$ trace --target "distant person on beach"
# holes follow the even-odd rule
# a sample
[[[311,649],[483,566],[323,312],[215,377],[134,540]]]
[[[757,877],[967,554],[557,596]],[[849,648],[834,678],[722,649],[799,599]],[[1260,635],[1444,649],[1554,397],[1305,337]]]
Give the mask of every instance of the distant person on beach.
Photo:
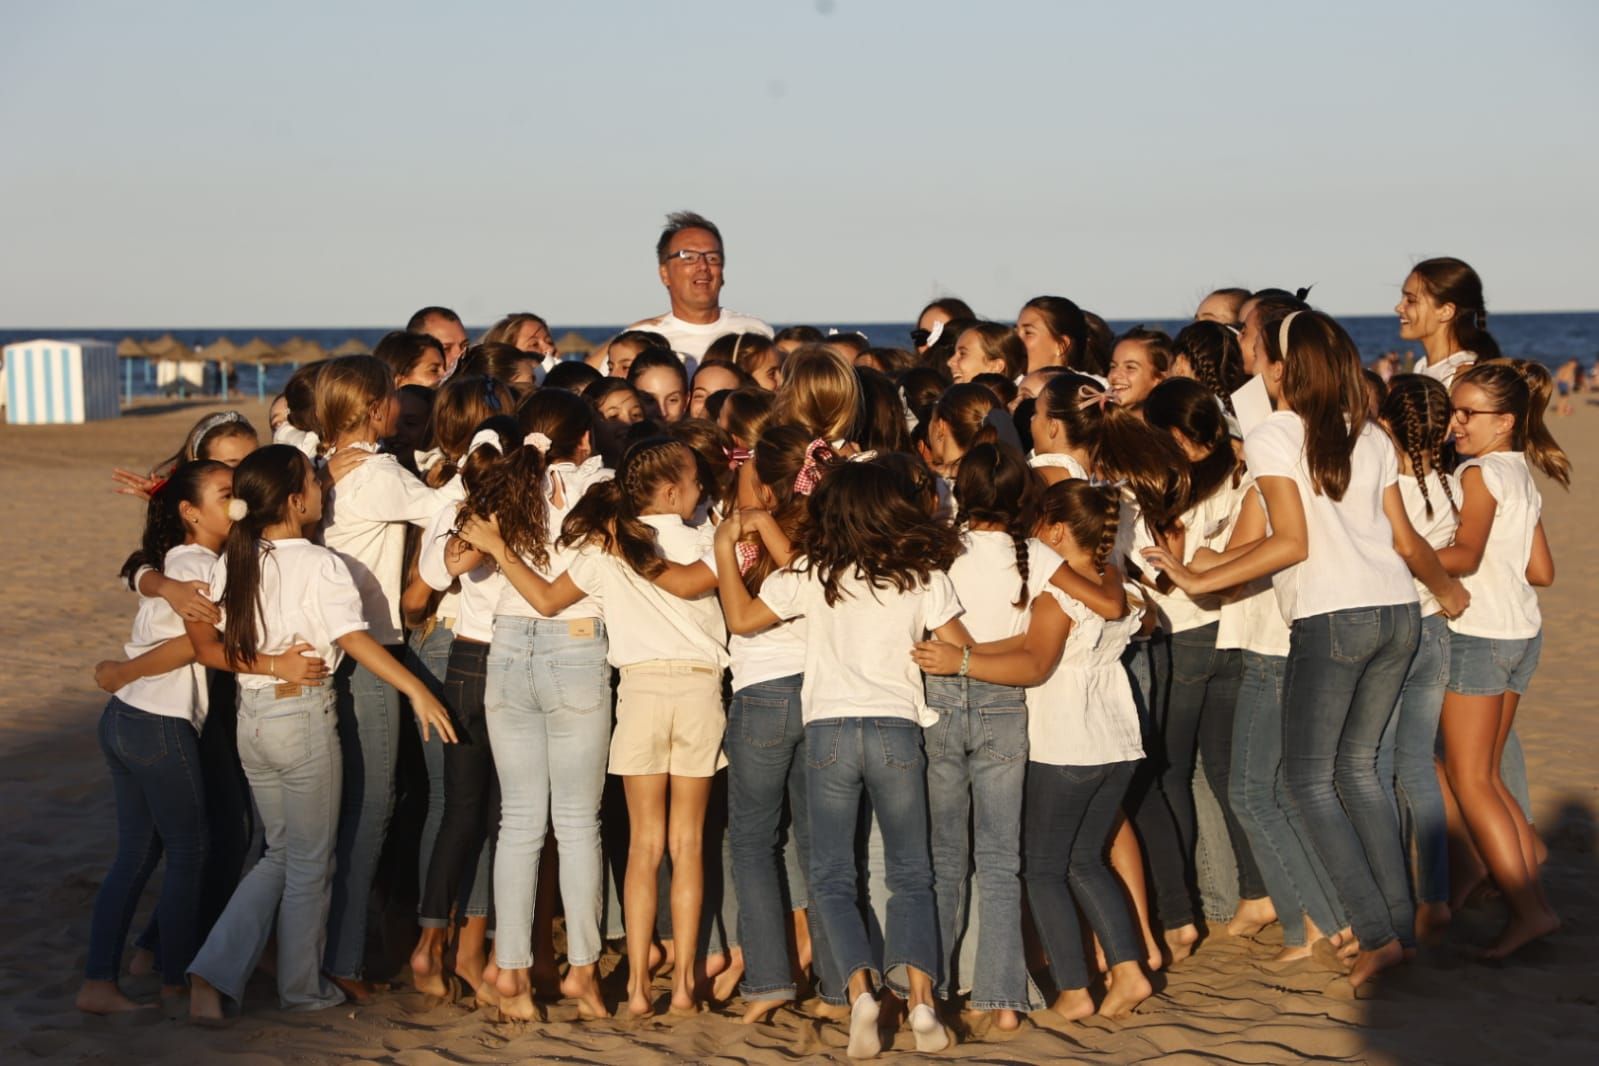
[[[670,311],[635,323],[627,329],[656,332],[664,336],[691,373],[711,343],[724,334],[752,332],[771,338],[774,329],[763,320],[722,308],[719,301],[724,281],[725,252],[720,231],[714,223],[695,212],[670,213],[656,246],[659,276],[669,295]]]
[[[1573,413],[1573,406],[1570,397],[1573,392],[1580,391],[1584,377],[1579,361],[1574,358],[1564,363],[1554,374],[1554,384],[1558,396],[1557,415],[1568,416]]]
[[[1401,339],[1422,342],[1426,363],[1418,363],[1414,370],[1451,387],[1456,375],[1480,360],[1498,359],[1502,353],[1487,329],[1487,316],[1482,282],[1476,271],[1462,260],[1442,256],[1417,263],[1403,284],[1401,298],[1394,311],[1399,315]]]
[[[421,309],[411,316],[406,326],[406,331],[427,334],[437,339],[442,346],[445,359],[443,377],[449,377],[468,348],[468,337],[459,315],[452,310],[441,306],[429,306]]]

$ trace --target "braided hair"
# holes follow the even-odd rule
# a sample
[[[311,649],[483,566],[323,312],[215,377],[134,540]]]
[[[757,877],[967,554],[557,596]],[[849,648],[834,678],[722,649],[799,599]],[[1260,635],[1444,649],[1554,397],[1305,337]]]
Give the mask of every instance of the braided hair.
[[[1113,486],[1093,483],[1080,479],[1070,479],[1053,484],[1045,489],[1038,501],[1038,513],[1040,521],[1053,524],[1065,523],[1074,541],[1082,548],[1091,550],[1094,569],[1102,573],[1108,564],[1115,546],[1120,523],[1121,501],[1119,493]]]
[[[1448,478],[1444,477],[1454,465],[1453,449],[1449,447],[1451,406],[1448,390],[1435,379],[1419,374],[1402,374],[1394,376],[1389,383],[1387,397],[1380,408],[1380,417],[1387,426],[1397,446],[1408,458],[1423,497],[1427,517],[1432,518],[1434,510],[1425,475],[1430,471],[1438,471],[1447,501],[1452,510],[1458,510],[1459,502],[1455,500]]]
[[[592,487],[568,514],[562,527],[561,544],[570,548],[593,542],[609,553],[614,547],[631,569],[646,579],[653,579],[666,569],[666,563],[657,552],[655,530],[639,516],[659,486],[679,477],[696,463],[692,451],[685,445],[668,437],[650,437],[633,443],[624,454],[613,479]]]
[[[974,521],[1001,525],[1011,538],[1021,585],[1013,607],[1026,606],[1029,577],[1029,539],[1034,523],[1035,505],[1040,483],[1015,449],[994,443],[981,443],[969,450],[959,463],[954,484],[955,495],[959,502],[958,525],[965,526]]]

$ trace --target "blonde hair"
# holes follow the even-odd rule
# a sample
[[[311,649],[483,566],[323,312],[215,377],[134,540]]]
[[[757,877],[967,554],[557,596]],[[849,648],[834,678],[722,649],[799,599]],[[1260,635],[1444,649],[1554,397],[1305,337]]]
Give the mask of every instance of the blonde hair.
[[[777,392],[777,398],[769,421],[773,424],[792,422],[805,427],[813,436],[832,441],[851,438],[856,430],[862,403],[860,384],[852,362],[841,354],[823,345],[809,344],[796,348],[787,361],[784,380]]]
[[[361,428],[370,420],[373,406],[387,399],[394,391],[392,369],[382,360],[370,355],[351,355],[332,359],[324,363],[315,381],[315,419],[320,437],[320,447],[325,450],[332,447],[342,434]]]

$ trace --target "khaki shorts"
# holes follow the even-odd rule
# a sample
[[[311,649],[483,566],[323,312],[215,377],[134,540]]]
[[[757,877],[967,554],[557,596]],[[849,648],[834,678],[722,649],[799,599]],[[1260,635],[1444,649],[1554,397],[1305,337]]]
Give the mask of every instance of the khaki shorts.
[[[622,667],[616,707],[616,722],[610,748],[608,773],[627,776],[667,773],[684,777],[709,777],[728,764],[721,751],[726,718],[722,700],[722,670],[704,662],[655,661]]]

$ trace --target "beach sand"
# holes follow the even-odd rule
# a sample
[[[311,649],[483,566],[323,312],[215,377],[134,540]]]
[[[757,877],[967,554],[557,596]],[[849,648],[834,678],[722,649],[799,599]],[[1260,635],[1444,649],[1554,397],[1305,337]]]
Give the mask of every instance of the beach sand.
[[[372,1062],[422,1066],[438,1063],[540,1062],[789,1064],[843,1061],[844,1028],[786,1009],[770,1024],[742,1027],[731,1008],[680,1021],[578,1023],[565,1003],[549,1007],[555,1022],[501,1026],[466,1003],[431,1007],[404,992],[311,1015],[279,1012],[269,983],[256,977],[242,1019],[223,1031],[166,1020],[155,1010],[113,1019],[84,1017],[72,1007],[85,955],[90,905],[113,851],[113,809],[95,726],[105,698],[91,683],[93,662],[120,654],[136,602],[114,574],[138,536],[142,507],[109,491],[112,465],[146,466],[174,450],[188,426],[212,405],[145,406],[117,421],[81,426],[0,428],[0,663],[5,681],[0,693],[0,881],[6,888],[0,914],[0,1061],[226,1063],[249,1066],[283,1063]],[[970,1062],[1377,1062],[1382,1063],[1599,1062],[1599,906],[1594,849],[1599,722],[1592,713],[1599,670],[1589,642],[1599,630],[1599,558],[1585,543],[1599,524],[1599,497],[1589,483],[1599,451],[1599,409],[1585,406],[1552,426],[1575,459],[1579,489],[1569,494],[1545,484],[1545,521],[1560,575],[1544,596],[1544,660],[1519,717],[1540,830],[1551,846],[1546,878],[1565,929],[1500,966],[1471,962],[1470,948],[1487,940],[1501,916],[1493,905],[1460,916],[1446,944],[1381,983],[1372,998],[1356,1000],[1337,974],[1311,969],[1269,975],[1254,964],[1276,950],[1270,942],[1216,939],[1157,981],[1158,994],[1128,1021],[1061,1024],[1039,1013],[1011,1040],[962,1043],[937,1057]],[[130,995],[154,997],[155,979],[125,979]],[[159,882],[159,871],[134,926],[141,928]],[[264,427],[265,408],[249,403],[243,410]]]

